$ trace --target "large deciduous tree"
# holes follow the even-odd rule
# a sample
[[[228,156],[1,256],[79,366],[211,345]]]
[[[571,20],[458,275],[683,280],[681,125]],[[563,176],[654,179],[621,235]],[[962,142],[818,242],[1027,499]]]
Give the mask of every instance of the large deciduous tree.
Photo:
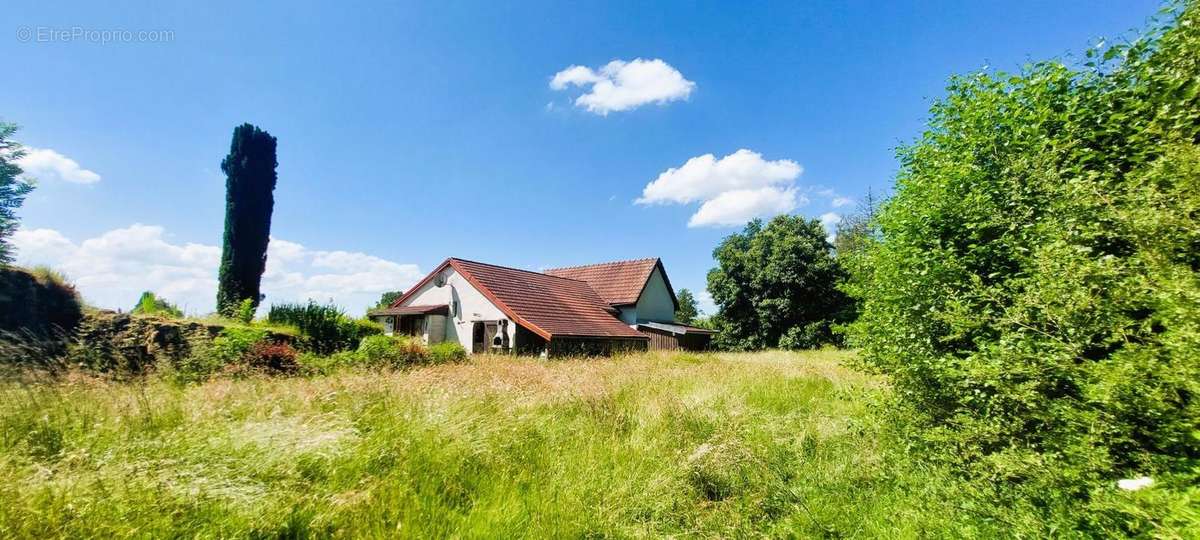
[[[261,299],[260,282],[265,267],[274,201],[273,194],[277,179],[276,139],[266,132],[250,124],[244,124],[234,129],[229,155],[221,162],[221,169],[226,175],[226,210],[222,257],[218,276],[217,309],[224,316],[232,316],[242,301],[248,299],[256,306]]]
[[[32,182],[22,179],[23,170],[16,162],[25,155],[21,144],[11,139],[18,128],[14,124],[0,123],[0,266],[11,264],[14,257],[13,249],[7,240],[16,232],[19,222],[15,212],[23,203],[25,198],[32,190],[34,186]]]
[[[824,229],[819,221],[796,216],[785,215],[776,217],[764,226],[761,220],[751,221],[743,230],[724,239],[713,252],[718,266],[708,273],[708,289],[717,306],[718,346],[736,350],[756,349],[769,347],[808,348],[838,341],[832,329],[847,308],[848,298],[837,288],[846,275],[834,257]]]

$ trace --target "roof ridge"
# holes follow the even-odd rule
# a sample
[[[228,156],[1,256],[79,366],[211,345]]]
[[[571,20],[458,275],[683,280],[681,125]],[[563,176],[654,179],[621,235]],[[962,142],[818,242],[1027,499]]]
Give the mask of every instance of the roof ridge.
[[[661,260],[661,257],[646,257],[644,258],[622,260],[588,264],[553,268],[548,268],[543,272],[547,272],[561,270],[571,270],[608,265],[652,261]]]
[[[570,281],[590,286],[587,282],[582,280],[553,275],[535,271],[483,262],[456,257],[451,257],[447,260],[453,260],[486,266],[532,274],[545,277]]]

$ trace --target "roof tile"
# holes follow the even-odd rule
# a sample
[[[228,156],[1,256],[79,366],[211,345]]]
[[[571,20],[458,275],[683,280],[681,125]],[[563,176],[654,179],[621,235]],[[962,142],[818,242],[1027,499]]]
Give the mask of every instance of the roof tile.
[[[483,288],[500,302],[517,316],[554,337],[608,337],[645,338],[645,336],[616,318],[607,302],[585,282],[568,278],[453,258],[447,261],[472,282]]]
[[[545,270],[545,274],[586,282],[606,301],[612,305],[626,305],[636,303],[653,270],[660,263],[658,258],[648,258],[635,260],[621,261]]]

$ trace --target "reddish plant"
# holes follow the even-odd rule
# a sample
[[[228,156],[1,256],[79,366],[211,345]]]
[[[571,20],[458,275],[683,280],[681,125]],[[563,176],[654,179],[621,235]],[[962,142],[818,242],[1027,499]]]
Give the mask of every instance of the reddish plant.
[[[261,341],[252,346],[244,356],[244,360],[249,367],[279,373],[292,373],[298,370],[299,366],[296,360],[297,352],[292,346],[286,343],[277,343],[265,341]]]

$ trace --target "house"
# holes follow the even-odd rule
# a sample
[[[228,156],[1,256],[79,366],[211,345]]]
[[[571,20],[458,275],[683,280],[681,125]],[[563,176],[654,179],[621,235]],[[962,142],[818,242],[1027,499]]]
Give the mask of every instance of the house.
[[[386,333],[418,336],[427,344],[455,340],[471,353],[494,352],[541,355],[606,354],[619,351],[655,349],[705,349],[713,332],[673,322],[678,303],[661,261],[657,258],[615,262],[534,272],[450,257],[387,308],[370,311],[367,315],[384,324]]]

